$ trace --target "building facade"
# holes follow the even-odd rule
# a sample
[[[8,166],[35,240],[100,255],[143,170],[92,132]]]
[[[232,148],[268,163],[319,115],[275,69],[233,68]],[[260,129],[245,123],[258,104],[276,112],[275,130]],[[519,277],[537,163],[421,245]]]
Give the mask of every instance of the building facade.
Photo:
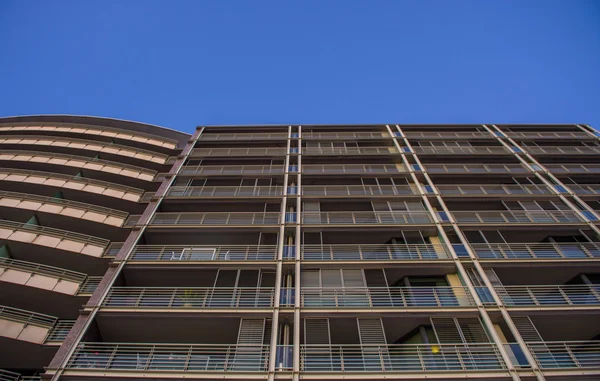
[[[588,125],[411,125],[201,126],[191,135],[146,124],[99,118],[67,116],[33,116],[0,119],[0,369],[0,380],[222,380],[387,380],[600,380],[600,136]]]

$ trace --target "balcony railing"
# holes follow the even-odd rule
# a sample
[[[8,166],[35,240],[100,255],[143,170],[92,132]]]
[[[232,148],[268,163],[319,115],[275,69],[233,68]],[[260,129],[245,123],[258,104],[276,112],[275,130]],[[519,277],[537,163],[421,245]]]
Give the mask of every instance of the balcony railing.
[[[472,155],[504,154],[513,154],[503,146],[460,146],[462,147],[454,146],[417,146],[413,148],[415,153],[424,155],[428,154],[443,155],[449,154]]]
[[[418,193],[417,189],[407,185],[380,185],[382,186],[374,185],[312,185],[308,186],[302,186],[301,190],[303,196],[327,196],[334,197],[357,196],[387,196],[410,195],[417,195]]]
[[[552,190],[545,185],[526,185],[504,184],[487,184],[479,185],[467,184],[461,185],[441,184],[443,185],[436,185],[436,187],[442,195],[458,195],[462,196],[485,195],[490,195],[494,196],[501,195],[542,195],[553,194]]]
[[[440,307],[470,307],[475,305],[474,300],[466,287],[443,287],[345,287],[341,288],[329,287],[325,288],[313,287],[301,287],[301,305],[306,308],[417,308]]]
[[[431,215],[427,212],[408,212],[404,211],[382,212],[359,211],[355,212],[302,212],[302,224],[339,224],[343,225],[366,224],[428,224],[433,223]]]
[[[239,156],[243,157],[250,156],[286,156],[286,148],[282,147],[267,147],[265,148],[199,148],[193,149],[190,155],[192,157],[204,157],[211,156],[228,157]]]
[[[469,372],[499,370],[507,369],[495,344],[485,343],[474,344],[426,344],[354,345],[350,344],[342,345],[301,345],[300,351],[302,372],[387,372],[410,373],[433,372]]]
[[[130,261],[168,261],[172,262],[183,261],[272,261],[276,259],[277,255],[277,245],[231,245],[221,246],[199,245],[178,246],[176,245],[137,245],[129,258]]]
[[[202,225],[269,225],[279,224],[281,214],[278,212],[234,212],[230,213],[226,212],[191,212],[187,213],[158,213],[154,214],[148,225],[157,226],[186,225],[191,225],[195,226]],[[133,226],[137,224],[141,215],[131,215],[124,226]]]
[[[206,287],[170,288],[154,287],[150,288],[130,287],[112,287],[102,304],[104,307],[117,308],[136,308],[145,309],[178,308],[185,309],[208,308],[268,308],[273,306],[274,300],[274,288],[238,287]]]
[[[49,333],[46,339],[46,343],[51,342],[60,342],[64,341],[70,331],[75,323],[75,320],[58,320],[52,328]]]
[[[65,279],[74,281],[78,283],[82,283],[86,279],[87,275],[82,273],[61,268],[25,261],[6,258],[0,258],[0,267],[8,268],[38,274],[47,275],[54,278]]]
[[[341,245],[302,245],[302,259],[308,261],[373,261],[416,260],[431,260],[446,259],[450,257],[445,245],[439,244],[406,244],[384,245],[375,244],[355,245],[339,244]]]
[[[535,211],[513,210],[511,211],[453,211],[452,214],[458,223],[480,223],[484,224],[527,223],[542,224],[565,223],[581,223],[585,221],[574,211],[566,210],[544,211]]]
[[[524,146],[522,147],[527,153],[534,154],[568,155],[577,155],[581,154],[585,155],[594,154],[600,154],[600,147],[584,146]]]
[[[600,258],[600,242],[596,243],[578,243],[574,242],[572,243],[490,243],[486,244],[484,243],[470,244],[478,258],[483,259],[566,259],[591,258]]]
[[[80,295],[84,294],[85,295],[89,294],[93,294],[100,283],[103,277],[101,276],[87,276],[86,280],[85,281],[80,287],[78,293]]]
[[[600,194],[600,184],[568,184],[567,182],[566,187],[567,187],[576,194],[579,195],[596,195]]]
[[[41,381],[41,377],[39,376],[23,376],[18,373],[0,369],[0,381]]]
[[[288,135],[287,133],[221,133],[204,133],[200,135],[199,140],[204,141],[242,141],[265,140],[283,140],[287,139]]]
[[[560,139],[577,139],[575,140],[584,139],[594,139],[596,138],[583,132],[547,132],[505,132],[505,134],[512,138],[517,139]]]
[[[505,305],[517,307],[522,306],[545,306],[549,307],[556,306],[596,306],[600,305],[600,285],[535,285],[531,286],[496,286],[496,290]]]
[[[72,240],[83,243],[101,247],[105,247],[109,244],[109,240],[78,233],[54,228],[6,220],[0,220],[0,229],[26,231],[30,233],[48,236],[59,237],[57,238]],[[35,243],[35,240],[31,241]]]
[[[259,344],[235,345],[203,344],[137,344],[115,343],[80,343],[66,365],[66,369],[80,369],[109,371],[125,370],[135,372],[258,372],[267,372],[270,346]]]
[[[527,173],[531,173],[526,167],[521,164],[427,164],[426,167],[427,172],[434,174],[504,174]]]
[[[302,139],[311,140],[359,140],[363,139],[367,140],[372,139],[387,139],[392,138],[387,131],[383,132],[302,132]]]
[[[233,165],[223,166],[206,166],[202,165],[198,166],[192,166],[188,165],[183,167],[179,173],[181,175],[196,176],[194,175],[217,176],[246,175],[275,175],[284,173],[284,165],[241,165],[237,166]]]
[[[0,319],[4,319],[19,322],[25,324],[31,324],[47,328],[53,327],[57,323],[57,318],[53,316],[48,315],[15,308],[8,306],[4,306],[0,305]]]
[[[494,135],[493,135],[488,132],[427,132],[405,131],[404,134],[410,139],[456,139],[454,138],[463,139],[496,139]]]
[[[600,164],[544,164],[545,168],[552,173],[557,174],[586,174],[590,173],[595,174],[600,173]]]
[[[194,186],[190,187],[184,186],[174,186],[168,189],[167,197],[260,197],[283,196],[283,186],[217,186]]]
[[[408,170],[401,164],[393,165],[395,164],[339,164],[315,165],[312,164],[308,165],[302,165],[302,172],[305,174],[317,175],[315,174],[389,174],[408,173]]]
[[[380,155],[399,154],[399,151],[393,146],[388,146],[376,147],[367,146],[363,147],[302,147],[302,155]]]
[[[571,341],[567,342],[548,341],[544,342],[528,342],[527,346],[532,354],[539,367],[543,370],[558,369],[575,369],[600,368],[600,341]]]

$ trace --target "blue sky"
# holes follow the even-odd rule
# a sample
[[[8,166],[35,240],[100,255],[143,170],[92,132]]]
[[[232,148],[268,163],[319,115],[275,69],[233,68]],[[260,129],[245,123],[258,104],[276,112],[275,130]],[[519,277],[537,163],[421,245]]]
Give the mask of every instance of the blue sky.
[[[600,128],[600,1],[507,0],[339,1],[162,1],[140,0],[58,1],[0,0],[0,116],[47,113],[92,115],[134,120],[189,131],[197,125],[227,124],[406,123],[478,123],[563,122],[587,123]]]

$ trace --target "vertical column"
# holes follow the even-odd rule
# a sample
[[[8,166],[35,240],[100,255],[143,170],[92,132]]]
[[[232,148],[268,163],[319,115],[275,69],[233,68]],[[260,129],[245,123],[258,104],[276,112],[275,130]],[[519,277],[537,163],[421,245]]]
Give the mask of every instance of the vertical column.
[[[294,290],[295,294],[294,313],[293,353],[293,380],[298,381],[300,369],[300,349],[301,305],[301,264],[302,232],[301,228],[302,222],[302,126],[298,126],[298,161],[297,184],[296,213],[297,213],[295,233],[295,260],[294,264],[295,268],[295,279]]]

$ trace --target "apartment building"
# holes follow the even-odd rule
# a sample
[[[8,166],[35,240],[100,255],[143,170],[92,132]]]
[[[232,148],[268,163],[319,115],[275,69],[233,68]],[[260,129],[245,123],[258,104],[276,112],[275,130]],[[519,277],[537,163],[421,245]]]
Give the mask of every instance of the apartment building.
[[[600,136],[588,125],[416,125],[202,126],[191,135],[151,125],[102,118],[67,116],[31,116],[0,119],[0,369],[0,380],[294,380],[451,380],[600,380]]]

